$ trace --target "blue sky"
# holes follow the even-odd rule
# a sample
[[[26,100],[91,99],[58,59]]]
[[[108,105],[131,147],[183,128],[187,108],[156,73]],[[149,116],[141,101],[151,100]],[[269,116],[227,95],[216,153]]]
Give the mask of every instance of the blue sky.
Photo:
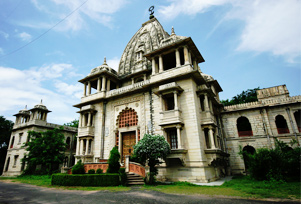
[[[244,90],[257,87],[264,88],[278,85],[286,84],[291,96],[300,95],[301,61],[301,1],[297,0],[165,0],[158,1],[144,0],[11,0],[0,2],[0,115],[14,121],[13,115],[26,106],[31,108],[43,99],[43,103],[53,112],[49,114],[48,121],[53,123],[62,124],[70,121],[78,117],[76,110],[72,105],[79,103],[83,92],[83,85],[76,81],[90,73],[91,69],[103,63],[103,57],[107,58],[108,65],[117,70],[120,57],[125,47],[133,35],[149,17],[148,7],[155,5],[155,16],[169,34],[173,25],[177,35],[191,37],[206,61],[200,64],[201,70],[217,79],[224,91],[220,95],[221,99],[231,98]]]

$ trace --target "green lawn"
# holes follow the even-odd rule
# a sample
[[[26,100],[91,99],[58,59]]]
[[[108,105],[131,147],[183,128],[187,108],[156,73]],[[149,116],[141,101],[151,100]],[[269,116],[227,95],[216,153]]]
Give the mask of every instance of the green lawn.
[[[300,199],[300,181],[284,182],[276,182],[256,181],[247,176],[236,176],[230,181],[226,182],[221,186],[199,186],[195,185],[185,182],[176,182],[172,184],[168,185],[160,184],[153,186],[144,185],[140,190],[153,190],[171,194],[201,195],[214,196],[225,196],[249,198],[271,198],[292,199],[296,200]],[[5,180],[7,179],[16,182],[24,183],[52,188],[66,189],[71,190],[76,190],[97,191],[101,190],[116,191],[127,191],[131,189],[130,187],[117,186],[115,187],[81,187],[51,186],[51,177],[47,176],[21,176],[19,177],[9,177],[11,178],[0,177],[0,180]]]

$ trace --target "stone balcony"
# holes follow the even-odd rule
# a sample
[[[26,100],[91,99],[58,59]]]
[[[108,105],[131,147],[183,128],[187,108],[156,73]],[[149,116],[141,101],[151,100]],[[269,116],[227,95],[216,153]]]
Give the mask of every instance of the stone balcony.
[[[94,126],[88,126],[86,127],[79,127],[78,135],[79,137],[86,136],[94,136]]]
[[[216,119],[212,113],[208,111],[207,112],[203,111],[205,112],[201,112],[201,125],[208,125],[212,124],[211,125],[215,124],[216,126]]]
[[[159,113],[162,114],[162,119],[161,117],[159,125],[162,126],[172,124],[182,124],[183,122],[181,115],[181,111],[179,110],[167,110],[169,111],[164,111]]]
[[[185,163],[185,161],[186,155],[188,151],[189,150],[183,149],[172,149],[170,154],[167,157],[166,162],[167,166],[172,165],[174,163],[179,163],[183,166],[187,165]]]

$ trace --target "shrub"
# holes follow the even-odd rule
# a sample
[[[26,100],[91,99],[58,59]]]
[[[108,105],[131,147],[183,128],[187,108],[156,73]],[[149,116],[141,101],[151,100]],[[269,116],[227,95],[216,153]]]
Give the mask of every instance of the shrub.
[[[99,168],[96,170],[96,174],[102,174],[103,172],[103,170]]]
[[[120,154],[116,146],[115,147],[114,146],[110,152],[110,156],[108,161],[109,167],[108,165],[107,173],[118,173],[118,172],[120,168],[120,164],[119,162],[120,158]]]
[[[76,165],[73,166],[72,170],[72,174],[85,174],[84,164],[83,164],[81,160],[79,160]]]
[[[125,172],[125,168],[121,168],[119,169],[120,181],[121,185],[125,186],[127,182],[127,176]]]
[[[63,174],[53,174],[52,177],[51,184],[53,185],[68,186],[116,186],[120,185],[119,175],[117,174],[89,174],[81,175],[77,174],[73,175]]]
[[[88,174],[95,174],[95,170],[94,169],[90,169],[89,171],[88,169]]]

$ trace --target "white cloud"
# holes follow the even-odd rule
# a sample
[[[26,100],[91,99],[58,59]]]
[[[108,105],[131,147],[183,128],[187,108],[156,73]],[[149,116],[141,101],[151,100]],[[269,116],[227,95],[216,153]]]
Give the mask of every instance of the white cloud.
[[[210,37],[218,28],[220,24],[232,19],[238,19],[244,22],[244,27],[241,34],[237,48],[238,51],[253,51],[258,53],[267,52],[277,56],[282,56],[289,62],[295,62],[301,55],[301,35],[300,16],[301,4],[299,0],[244,0],[246,1],[233,0],[169,0],[170,4],[167,6],[161,6],[159,9],[159,14],[168,19],[176,18],[179,14],[190,15],[206,12],[210,7],[217,6],[222,6],[227,4],[231,4],[232,8],[217,25],[213,26],[212,30],[206,37]]]
[[[83,4],[83,6],[71,15],[68,16],[61,24],[54,28],[59,31],[70,31],[68,30],[76,31],[82,29],[86,25],[84,19],[86,16],[93,20],[103,24],[110,27],[112,19],[111,15],[116,12],[124,6],[129,1],[125,0],[109,0],[111,1],[103,0],[90,0],[86,2],[81,0],[52,0],[55,6],[60,8],[60,10],[64,10],[64,12],[52,12],[46,5],[48,2],[36,0],[32,0],[32,2],[39,11],[45,12],[54,16],[60,20],[64,18],[78,7]]]
[[[19,70],[14,68],[2,67],[0,65],[0,95],[4,97],[0,102],[0,110],[1,114],[6,115],[9,119],[13,120],[15,119],[11,116],[16,113],[26,105],[30,108],[39,103],[42,98],[44,103],[53,113],[49,114],[48,120],[49,122],[61,124],[69,122],[77,117],[76,109],[71,106],[79,102],[80,85],[78,84],[72,85],[62,82],[69,71],[75,69],[69,64],[53,64],[51,65],[47,65],[37,68],[32,68],[28,70]]]
[[[4,37],[6,39],[10,38],[9,37],[9,34],[3,31],[0,31],[0,35]]]
[[[31,35],[25,32],[21,32],[23,33],[19,33],[18,36],[21,40],[27,42],[31,41],[32,37]]]
[[[112,68],[118,72],[119,65],[120,59],[117,57],[115,57],[112,59],[107,60],[107,62],[108,66]]]

